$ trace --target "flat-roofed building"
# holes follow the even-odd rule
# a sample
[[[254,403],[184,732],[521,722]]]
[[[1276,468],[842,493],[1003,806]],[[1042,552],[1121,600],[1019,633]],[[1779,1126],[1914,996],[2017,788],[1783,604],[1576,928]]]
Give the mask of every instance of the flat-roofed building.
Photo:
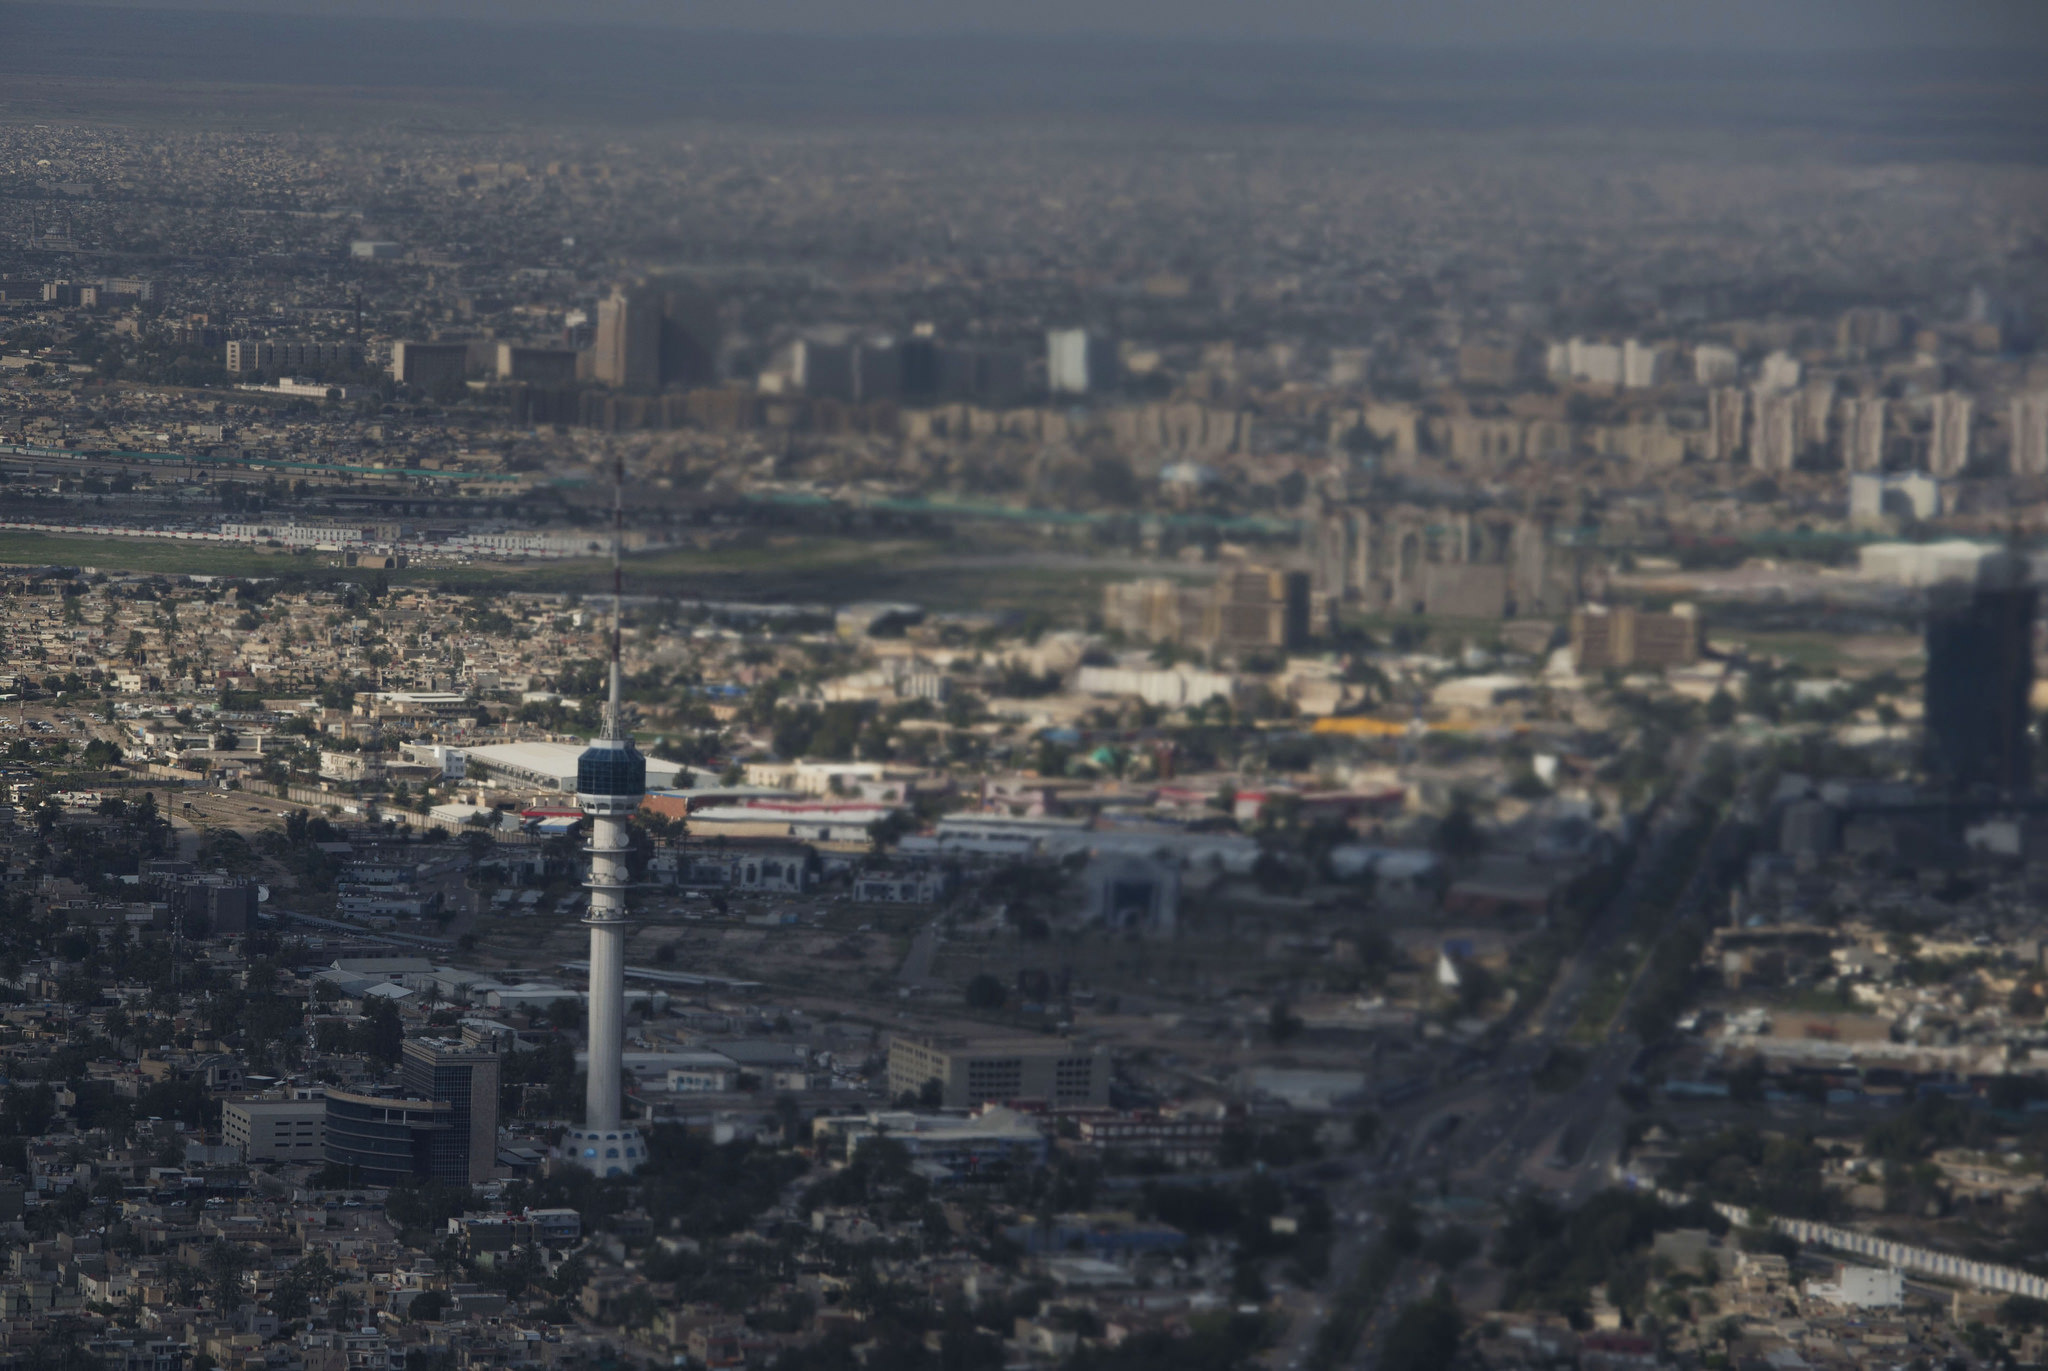
[[[436,1142],[453,1131],[452,1108],[446,1101],[399,1098],[332,1090],[325,1097],[325,1133],[323,1150],[326,1163],[347,1169],[352,1185],[383,1187],[429,1180],[457,1186],[470,1184],[466,1152],[451,1155],[451,1149]]]
[[[246,1162],[319,1164],[324,1161],[326,1102],[324,1098],[287,1100],[251,1100],[227,1101],[222,1108],[222,1135],[224,1144],[238,1150]]]
[[[496,1163],[500,1061],[495,1051],[487,1047],[471,1047],[449,1038],[412,1038],[403,1042],[400,1072],[407,1093],[449,1106],[447,1133],[430,1140],[429,1171],[438,1179],[462,1171],[461,1184],[477,1184],[489,1178]]]
[[[1667,668],[1697,664],[1700,654],[1700,624],[1690,606],[1680,606],[1668,613],[1655,613],[1627,607],[1588,606],[1574,612],[1571,623],[1571,648],[1575,669],[1581,672],[1634,668]]]
[[[891,1042],[888,1069],[890,1097],[919,1096],[930,1081],[939,1084],[939,1107],[955,1109],[1023,1101],[1041,1102],[1053,1108],[1103,1108],[1108,1104],[1109,1059],[1103,1048],[1082,1046],[1065,1039],[1028,1037],[998,1039],[922,1038],[903,1036]]]
[[[392,343],[390,373],[395,380],[429,393],[452,387],[460,387],[467,373],[469,348],[465,342],[442,343],[403,340]]]
[[[502,381],[521,381],[539,385],[571,385],[577,380],[578,354],[574,349],[517,345],[510,342],[499,342],[496,353],[495,366],[497,378]]]
[[[1174,1165],[1215,1165],[1221,1155],[1226,1127],[1224,1118],[1146,1113],[1125,1113],[1080,1119],[1078,1126],[1078,1144],[1103,1156],[1158,1158]]]
[[[518,784],[570,794],[575,793],[577,764],[583,749],[575,744],[544,742],[517,742],[482,746],[467,750],[467,764],[470,769],[480,768],[491,775],[502,776]],[[649,788],[665,788],[673,785],[682,768],[679,763],[648,759],[647,774]]]

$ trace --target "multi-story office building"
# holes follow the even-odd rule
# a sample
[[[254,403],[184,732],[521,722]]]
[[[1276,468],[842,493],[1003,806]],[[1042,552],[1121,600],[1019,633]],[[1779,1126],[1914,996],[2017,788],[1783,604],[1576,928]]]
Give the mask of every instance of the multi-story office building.
[[[1621,367],[1621,384],[1626,388],[1647,388],[1655,386],[1660,378],[1662,359],[1658,349],[1642,344],[1633,338],[1622,344]]]
[[[1103,388],[1111,378],[1115,356],[1106,341],[1081,328],[1050,330],[1047,335],[1047,388],[1055,395],[1084,395]]]
[[[885,339],[834,341],[828,339],[799,339],[792,348],[790,378],[793,385],[808,395],[854,403],[896,398],[902,391],[903,357],[895,342]]]
[[[1799,387],[1803,376],[1803,366],[1798,359],[1783,351],[1777,351],[1768,355],[1759,366],[1758,386],[1765,391],[1790,391]]]
[[[360,351],[353,343],[344,341],[307,340],[235,339],[226,343],[225,366],[231,374],[242,375],[258,372],[277,374],[297,374],[301,372],[317,372],[330,368],[352,368],[360,363]]]
[[[1064,1039],[1038,1037],[1007,1039],[919,1038],[902,1036],[892,1041],[888,1064],[889,1091],[892,1097],[923,1095],[928,1082],[937,1082],[940,1107],[959,1109],[1023,1101],[1040,1102],[1054,1108],[1102,1108],[1108,1104],[1109,1062],[1105,1049],[1083,1047]]]
[[[1185,586],[1163,578],[1150,578],[1104,587],[1104,625],[1135,639],[1151,642],[1177,642],[1229,651],[1289,650],[1300,646],[1310,635],[1311,578],[1309,573],[1238,564],[1225,570],[1210,587]]]
[[[1734,382],[1739,374],[1739,355],[1732,349],[1718,344],[1698,344],[1693,350],[1693,368],[1695,383],[1702,386],[1722,386]]]
[[[452,1107],[448,1102],[330,1090],[324,1099],[324,1155],[326,1163],[347,1169],[352,1184],[383,1187],[429,1180],[457,1186],[471,1183],[466,1156],[439,1141],[452,1130]]]
[[[1945,392],[1934,397],[1931,408],[1927,471],[1938,477],[1955,476],[1968,466],[1972,456],[1972,423],[1974,415],[1974,400],[1969,396],[1954,392]]]
[[[1752,467],[1765,472],[1788,472],[1794,469],[1799,449],[1797,423],[1798,398],[1795,393],[1759,386],[1751,397],[1750,415],[1749,462]]]
[[[403,1045],[400,1070],[402,1094],[385,1095],[332,1090],[325,1096],[323,1153],[327,1162],[348,1168],[355,1184],[384,1186],[420,1180],[465,1187],[490,1177],[496,1161],[499,1063],[494,1051],[448,1039],[408,1039]]]
[[[426,342],[401,340],[392,345],[390,372],[395,380],[429,394],[460,386],[467,374],[469,350],[468,344],[461,342]]]
[[[1802,449],[1825,449],[1831,432],[1836,397],[1834,381],[1830,380],[1810,381],[1798,391],[1796,411],[1796,439]]]
[[[402,1085],[409,1095],[449,1105],[449,1130],[431,1139],[429,1168],[437,1175],[463,1170],[468,1185],[488,1179],[496,1163],[500,1064],[496,1053],[488,1048],[466,1046],[456,1039],[414,1038],[404,1042],[400,1067]]]
[[[1590,606],[1573,612],[1571,624],[1571,648],[1576,669],[1581,672],[1636,668],[1662,668],[1691,665],[1698,661],[1701,644],[1697,615],[1684,605],[1670,613],[1652,613],[1624,606]]]
[[[1925,757],[1928,774],[1939,785],[1955,793],[1987,788],[2016,795],[2031,787],[2031,698],[2038,595],[2023,557],[2003,552],[1983,559],[1974,586],[1942,586],[1934,590],[1926,628]]]
[[[1211,646],[1228,650],[1287,650],[1301,646],[1309,636],[1310,580],[1308,573],[1245,565],[1225,571],[1217,580],[1204,615],[1203,636]]]
[[[526,346],[501,341],[497,346],[495,371],[498,380],[549,386],[570,385],[577,379],[578,354],[574,349]]]
[[[1598,385],[1619,386],[1624,382],[1624,349],[1622,345],[1592,342],[1574,338],[1565,342],[1552,343],[1546,353],[1546,370],[1553,380],[1574,381]]]
[[[2010,406],[2010,468],[2015,475],[2048,475],[2048,392],[2014,396]]]
[[[1127,582],[1112,583],[1104,586],[1104,627],[1140,642],[1176,642],[1193,635],[1200,623],[1208,592],[1165,578],[1146,578]]]
[[[295,1163],[320,1164],[324,1159],[326,1100],[317,1097],[288,1100],[257,1099],[228,1101],[222,1105],[222,1142],[239,1150],[245,1161],[286,1164]]]
[[[593,371],[597,380],[620,390],[645,392],[657,389],[660,383],[661,312],[659,298],[645,288],[620,286],[599,303],[594,340]]]
[[[1709,413],[1708,459],[1717,462],[1731,462],[1745,443],[1745,424],[1748,408],[1748,395],[1741,389],[1732,385],[1712,390],[1709,399]]]
[[[1843,420],[1841,428],[1842,466],[1852,472],[1881,472],[1884,468],[1885,449],[1887,433],[1887,402],[1880,397],[1846,399],[1842,404]]]
[[[698,387],[716,380],[720,328],[716,303],[704,290],[687,281],[671,280],[619,285],[598,305],[591,371],[597,380],[618,390],[645,393],[673,385]]]

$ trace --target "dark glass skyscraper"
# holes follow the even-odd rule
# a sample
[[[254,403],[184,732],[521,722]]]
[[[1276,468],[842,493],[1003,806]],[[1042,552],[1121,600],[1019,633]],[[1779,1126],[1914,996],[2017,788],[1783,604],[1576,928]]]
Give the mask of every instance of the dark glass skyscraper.
[[[1929,777],[1939,788],[1958,793],[1988,788],[2001,793],[2021,793],[2031,788],[2030,700],[2033,681],[2034,625],[2039,600],[2023,558],[2009,553],[1987,558],[1973,588],[1938,588],[1932,600],[1926,629],[1925,754]]]
[[[456,1040],[412,1038],[403,1043],[400,1078],[408,1096],[450,1105],[446,1131],[426,1140],[427,1170],[436,1180],[459,1185],[479,1184],[490,1177],[496,1164],[500,1066],[496,1053],[487,1048],[468,1047]]]

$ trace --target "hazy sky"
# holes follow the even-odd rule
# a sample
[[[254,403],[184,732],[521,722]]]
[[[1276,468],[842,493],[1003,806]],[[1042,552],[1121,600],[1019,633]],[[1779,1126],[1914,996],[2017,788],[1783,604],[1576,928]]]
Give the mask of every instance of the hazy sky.
[[[957,33],[1082,34],[1094,32],[1190,37],[1346,38],[1399,44],[1498,45],[1603,43],[1747,50],[1939,46],[2048,47],[2048,0],[99,0],[108,4],[165,9],[224,9],[283,14],[603,21],[741,30],[828,33]]]

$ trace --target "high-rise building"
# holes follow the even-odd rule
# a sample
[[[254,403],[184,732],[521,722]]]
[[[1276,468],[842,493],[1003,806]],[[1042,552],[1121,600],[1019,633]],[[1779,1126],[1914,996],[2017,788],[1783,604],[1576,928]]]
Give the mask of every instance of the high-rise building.
[[[1887,430],[1887,402],[1881,397],[1847,398],[1843,403],[1843,420],[1840,433],[1843,468],[1853,472],[1879,472],[1883,471]]]
[[[1632,338],[1622,344],[1621,367],[1621,384],[1627,388],[1650,388],[1658,383],[1661,358],[1658,349],[1644,345]]]
[[[1926,631],[1925,755],[1928,774],[1937,785],[1956,793],[1986,788],[2005,793],[2021,793],[2031,786],[2030,698],[2033,684],[2034,633],[2038,596],[2023,556],[2000,552],[1982,560],[1974,586],[1938,586],[1932,595]]]
[[[1758,384],[1763,389],[1771,391],[1787,391],[1795,389],[1800,385],[1803,372],[1801,362],[1782,350],[1769,354],[1762,363],[1759,371]]]
[[[479,1184],[490,1177],[496,1164],[500,1065],[496,1053],[488,1047],[469,1047],[451,1038],[414,1038],[402,1043],[401,1083],[409,1096],[448,1104],[450,1127],[429,1139],[428,1169],[437,1176],[463,1170],[466,1184]]]
[[[1835,408],[1835,384],[1831,380],[1809,381],[1798,393],[1797,416],[1797,441],[1802,449],[1824,449],[1828,441]]]
[[[401,383],[430,394],[461,386],[467,373],[469,348],[464,342],[439,343],[401,340],[392,344],[390,369],[392,377]]]
[[[459,1186],[469,1183],[466,1157],[456,1157],[437,1141],[450,1130],[452,1109],[447,1102],[329,1089],[324,1097],[323,1154],[327,1163],[347,1170],[351,1184],[384,1187],[426,1181]]]
[[[937,399],[943,392],[945,375],[942,365],[943,346],[935,336],[921,325],[921,331],[900,343],[898,351],[898,369],[901,394],[905,400],[915,402]]]
[[[1101,390],[1111,379],[1115,363],[1114,352],[1106,340],[1083,328],[1054,329],[1047,333],[1047,386],[1053,395],[1081,395]]]
[[[702,387],[716,383],[718,375],[718,358],[723,333],[716,299],[696,282],[680,278],[668,278],[649,286],[659,297],[660,321],[658,352],[659,381],[662,386]]]
[[[593,346],[593,372],[597,380],[620,390],[649,393],[660,386],[661,298],[643,287],[618,286],[599,303]]]
[[[1797,439],[1797,394],[1760,386],[1752,394],[1750,410],[1749,463],[1755,469],[1771,472],[1788,472],[1794,469],[1799,449]]]
[[[2014,396],[2010,408],[2011,443],[2010,466],[2013,473],[2023,475],[2048,475],[2048,392]]]
[[[834,341],[829,339],[799,338],[791,349],[790,383],[808,395],[854,403],[896,398],[903,390],[904,356],[891,339]]]
[[[548,386],[571,385],[576,380],[577,354],[574,349],[526,346],[500,341],[496,351],[496,375],[498,380]]]
[[[1967,467],[1971,458],[1971,428],[1975,403],[1971,397],[1955,392],[1943,392],[1932,399],[1927,471],[1938,477],[1958,475]]]
[[[1733,349],[1717,344],[1699,344],[1693,350],[1694,377],[1696,384],[1703,386],[1727,385],[1735,381],[1739,372],[1739,356]]]
[[[1587,342],[1577,337],[1565,342],[1551,344],[1546,354],[1546,368],[1552,379],[1615,386],[1623,385],[1625,377],[1625,347],[1621,345]]]
[[[620,673],[619,572],[620,517],[615,490],[614,541],[614,602],[608,700],[600,733],[578,760],[576,788],[578,806],[591,822],[587,925],[590,930],[586,1113],[583,1127],[563,1134],[563,1156],[602,1178],[634,1174],[645,1157],[645,1146],[637,1131],[622,1124],[622,1091],[624,1012],[623,962],[628,920],[625,893],[629,878],[627,825],[645,797],[647,768],[623,722]]]
[[[1708,459],[1717,462],[1731,462],[1745,442],[1745,424],[1748,408],[1748,394],[1738,387],[1726,386],[1710,391],[1708,411],[1709,424]]]

